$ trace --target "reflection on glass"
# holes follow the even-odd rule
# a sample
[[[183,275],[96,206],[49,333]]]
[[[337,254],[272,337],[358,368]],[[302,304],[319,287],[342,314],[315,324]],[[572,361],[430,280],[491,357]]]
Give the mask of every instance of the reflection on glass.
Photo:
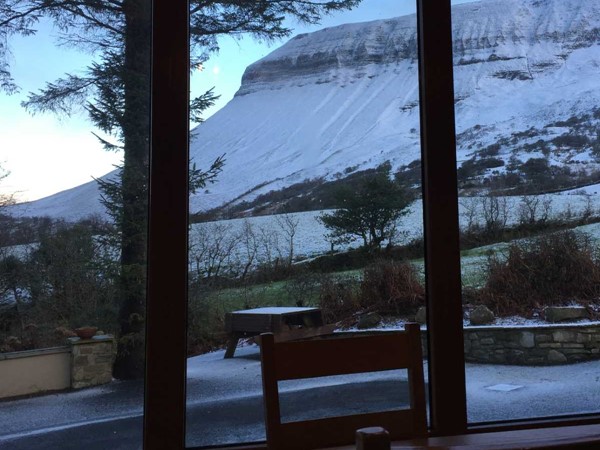
[[[259,349],[254,338],[266,330],[290,340],[340,331],[403,329],[403,322],[413,319],[424,301],[421,203],[420,198],[420,152],[415,3],[388,1],[365,1],[350,11],[338,11],[314,25],[299,24],[288,15],[282,24],[293,29],[289,37],[270,46],[246,36],[233,43],[224,35],[220,37],[221,52],[196,63],[192,76],[192,94],[222,95],[214,107],[203,112],[207,120],[192,130],[190,151],[192,167],[205,172],[218,161],[219,165],[207,182],[197,186],[190,198],[189,288],[187,444],[193,446],[264,441]],[[316,386],[299,381],[299,399],[309,392],[334,392],[328,384]],[[356,389],[370,390],[372,386],[361,377]],[[289,406],[291,415],[299,406]]]
[[[139,448],[142,441],[146,252],[150,69],[150,1],[143,0],[124,2],[41,5],[36,1],[6,2],[0,12],[0,81],[1,109],[0,230],[0,398],[4,401],[0,413],[0,447],[61,449],[93,446]]]
[[[597,69],[600,62],[600,50],[595,35],[600,17],[598,3],[578,0],[559,1],[551,0],[516,2],[489,0],[478,2],[454,2],[453,15],[458,175],[462,234],[463,297],[465,314],[465,347],[469,422],[480,422],[597,412],[598,405],[593,386],[595,378],[588,375],[598,370],[597,308],[598,290],[597,228],[598,212],[598,125],[600,118]]]
[[[319,379],[310,379],[279,382],[281,422],[289,422],[310,420],[328,417],[335,417],[406,409],[410,408],[410,397],[406,370],[390,371],[326,377]]]

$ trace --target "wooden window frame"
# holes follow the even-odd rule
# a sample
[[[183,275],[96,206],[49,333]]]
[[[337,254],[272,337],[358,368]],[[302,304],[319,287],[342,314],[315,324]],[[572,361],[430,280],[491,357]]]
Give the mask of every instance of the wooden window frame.
[[[152,66],[149,204],[146,334],[146,360],[143,445],[145,450],[185,449],[186,368],[188,241],[189,90],[189,1],[152,0]]]
[[[144,424],[144,449],[185,449],[187,295],[188,167],[189,25],[189,1],[153,1],[153,17],[151,153],[148,249],[148,282]],[[479,432],[579,424],[600,423],[600,416],[562,419],[558,418],[467,426],[465,368],[463,344],[457,186],[456,163],[451,17],[451,0],[417,0],[419,71],[426,282],[428,317],[430,423],[432,435],[453,435],[468,432]],[[265,444],[227,446],[232,449],[263,449]]]

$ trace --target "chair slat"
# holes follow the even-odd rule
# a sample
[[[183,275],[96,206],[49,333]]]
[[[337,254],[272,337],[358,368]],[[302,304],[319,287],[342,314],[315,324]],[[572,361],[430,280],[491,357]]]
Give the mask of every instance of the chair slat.
[[[341,374],[349,374],[399,369],[409,367],[410,357],[406,350],[408,343],[408,336],[403,333],[391,333],[387,334],[302,341],[280,343],[275,347],[274,360],[275,378],[280,381],[284,380],[319,377]]]

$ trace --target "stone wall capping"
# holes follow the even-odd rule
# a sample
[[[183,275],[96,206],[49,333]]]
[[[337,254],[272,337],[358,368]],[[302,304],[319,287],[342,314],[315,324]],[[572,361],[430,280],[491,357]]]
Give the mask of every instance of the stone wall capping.
[[[112,335],[98,335],[94,336],[90,339],[84,339],[77,337],[71,337],[67,339],[70,345],[78,345],[87,343],[104,342],[112,342],[114,338]]]
[[[589,317],[589,313],[586,307],[580,306],[549,306],[544,309],[543,313],[545,318],[548,322],[561,322],[570,321],[587,318]]]
[[[482,325],[472,326],[468,325],[463,328],[466,330],[478,331],[499,330],[513,330],[540,328],[544,329],[555,328],[564,328],[566,327],[571,328],[575,327],[577,328],[596,327],[600,326],[600,321],[581,321],[583,322],[561,323],[544,323],[516,324],[512,325],[498,324]]]
[[[11,359],[26,358],[35,356],[46,355],[61,353],[68,353],[71,351],[69,346],[58,346],[60,347],[55,347],[39,349],[29,350],[14,352],[4,353],[0,353],[0,360],[7,360]]]

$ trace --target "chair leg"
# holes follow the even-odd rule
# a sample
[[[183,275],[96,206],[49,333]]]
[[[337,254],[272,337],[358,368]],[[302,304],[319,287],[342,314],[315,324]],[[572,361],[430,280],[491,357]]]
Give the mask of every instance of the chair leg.
[[[383,427],[370,427],[366,428],[363,428],[356,431],[356,450],[390,450],[391,446],[389,433]]]

